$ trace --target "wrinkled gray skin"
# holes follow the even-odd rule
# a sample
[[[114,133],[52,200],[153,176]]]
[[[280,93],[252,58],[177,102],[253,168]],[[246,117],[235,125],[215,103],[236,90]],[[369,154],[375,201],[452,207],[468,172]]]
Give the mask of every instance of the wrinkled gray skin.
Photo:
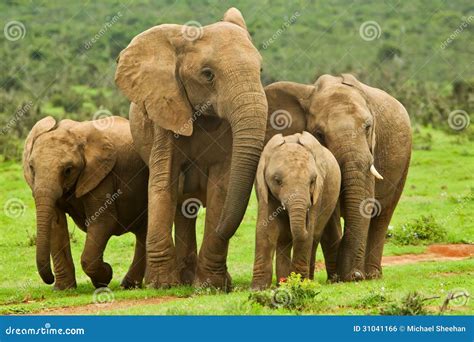
[[[139,153],[150,168],[149,193],[149,223],[147,241],[147,268],[146,283],[153,287],[166,287],[195,281],[198,286],[206,285],[229,290],[232,282],[226,264],[229,240],[239,226],[247,207],[264,139],[267,111],[267,102],[260,79],[261,57],[252,43],[241,13],[234,7],[226,12],[222,21],[202,27],[202,31],[196,28],[169,24],[154,27],[136,36],[119,57],[116,73],[116,84],[131,102],[130,117],[132,134]],[[195,217],[183,215],[182,202],[187,198],[197,198],[207,207],[204,237],[197,261],[196,256]],[[172,236],[173,220],[175,224],[175,242]]]
[[[382,90],[370,87],[360,82],[351,75],[345,74],[341,76],[322,75],[312,86],[290,82],[278,82],[265,87],[269,107],[269,111],[266,140],[279,133],[286,135],[305,130],[312,134],[333,153],[341,168],[342,184],[340,202],[340,214],[344,219],[344,233],[339,249],[337,261],[337,271],[339,279],[347,281],[381,277],[382,273],[381,261],[386,231],[403,189],[408,171],[411,152],[411,132],[409,116],[402,104]],[[286,111],[290,117],[291,125],[285,125],[288,120],[283,120],[281,110]],[[331,220],[334,225],[340,226],[339,220]],[[324,235],[321,242],[324,251],[325,242]]]
[[[331,152],[325,148],[307,131],[284,137],[280,134],[274,136],[264,148],[257,171],[256,184],[259,207],[257,223],[255,260],[253,272],[252,289],[259,289],[270,287],[272,278],[272,262],[276,251],[276,266],[277,280],[288,277],[291,272],[299,273],[305,278],[313,279],[316,249],[327,223],[334,211],[339,195],[341,178],[338,164]],[[336,236],[332,251],[324,251],[329,279],[334,275],[339,236],[337,230],[325,234]]]
[[[63,120],[57,123],[53,117],[47,117],[35,123],[26,140],[23,156],[24,175],[35,199],[37,226],[36,253],[36,261],[39,274],[45,283],[54,285],[56,289],[76,288],[75,270],[71,252],[66,216],[68,214],[79,228],[87,233],[86,241],[81,258],[81,264],[84,271],[91,279],[95,287],[107,286],[112,278],[112,267],[103,260],[104,250],[110,237],[114,235],[118,236],[128,232],[134,233],[136,237],[135,252],[132,264],[122,282],[122,286],[128,288],[140,286],[145,273],[145,254],[147,207],[147,191],[148,169],[139,156],[134,150],[128,120],[120,117],[110,117],[101,121],[78,122],[70,120]],[[51,269],[50,258],[52,258],[54,267],[54,276]]]

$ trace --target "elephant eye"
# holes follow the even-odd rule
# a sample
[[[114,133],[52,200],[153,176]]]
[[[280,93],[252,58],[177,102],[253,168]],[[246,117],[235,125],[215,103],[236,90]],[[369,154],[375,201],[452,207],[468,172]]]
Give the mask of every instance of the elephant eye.
[[[310,181],[310,185],[313,186],[315,184],[316,178],[317,177],[312,177]]]
[[[70,176],[70,175],[72,171],[72,166],[68,166],[67,167],[66,166],[64,170],[64,174],[66,177]]]
[[[212,82],[214,78],[214,74],[210,68],[207,67],[202,70],[202,74],[208,82]]]
[[[275,178],[275,183],[280,186],[282,185],[282,180],[280,178],[276,177]]]
[[[32,174],[33,176],[35,172],[33,165],[31,163],[29,166],[30,171]]]

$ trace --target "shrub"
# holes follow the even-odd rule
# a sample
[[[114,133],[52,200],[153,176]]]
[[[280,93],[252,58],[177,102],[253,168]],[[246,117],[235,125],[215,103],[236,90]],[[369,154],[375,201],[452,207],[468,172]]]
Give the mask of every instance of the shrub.
[[[411,222],[403,224],[401,227],[397,227],[392,230],[391,238],[394,243],[401,245],[414,245],[438,242],[442,241],[446,238],[447,234],[446,230],[438,223],[436,221],[433,215],[426,216],[422,215],[421,217]]]
[[[408,293],[399,303],[393,303],[382,309],[381,312],[382,315],[395,315],[402,316],[421,315],[425,315],[430,313],[425,306],[425,302],[434,298],[426,298],[416,291]]]
[[[368,308],[377,307],[388,302],[389,298],[382,292],[376,292],[367,295],[359,300],[358,301],[355,306],[357,308],[364,308],[364,309]]]
[[[313,300],[319,293],[319,284],[307,279],[302,279],[300,274],[291,273],[290,277],[280,280],[279,287],[275,289],[255,292],[250,294],[249,301],[255,303],[275,309],[280,308],[284,308],[296,310],[302,310],[306,307],[312,304]]]

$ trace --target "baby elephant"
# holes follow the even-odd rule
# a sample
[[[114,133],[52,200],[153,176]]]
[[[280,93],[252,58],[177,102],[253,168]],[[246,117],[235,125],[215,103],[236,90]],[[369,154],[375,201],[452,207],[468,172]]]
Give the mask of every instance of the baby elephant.
[[[145,250],[147,219],[147,191],[148,169],[134,150],[128,120],[120,117],[114,117],[93,121],[79,122],[68,120],[57,122],[51,117],[46,117],[35,124],[26,140],[23,156],[23,166],[25,179],[32,190],[36,208],[37,233],[36,248],[36,262],[39,274],[45,283],[50,284],[55,283],[55,289],[76,288],[75,271],[71,251],[66,216],[67,212],[79,228],[87,233],[85,245],[81,259],[83,270],[91,279],[95,287],[107,286],[112,278],[112,267],[103,261],[103,252],[111,235],[121,235],[127,232],[133,232],[136,236],[135,252],[132,264],[121,285],[126,288],[140,286],[145,272]],[[54,268],[54,277],[51,269],[50,256],[52,257]]]
[[[277,280],[285,278],[292,272],[298,273],[307,278],[313,278],[316,249],[326,225],[334,211],[339,197],[341,179],[339,167],[333,155],[308,132],[304,132],[284,137],[280,134],[274,136],[264,148],[258,167],[256,179],[257,196],[259,205],[256,238],[256,250],[253,274],[252,289],[262,289],[271,285],[273,256],[276,250],[276,266]],[[339,238],[336,238],[330,253],[325,252],[326,264],[335,262]],[[330,232],[332,236],[340,237],[340,232]]]

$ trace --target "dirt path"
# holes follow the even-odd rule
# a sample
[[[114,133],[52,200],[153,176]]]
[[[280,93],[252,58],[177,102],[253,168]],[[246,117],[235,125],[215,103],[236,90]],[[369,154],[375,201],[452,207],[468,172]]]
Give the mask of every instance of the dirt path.
[[[382,262],[382,266],[386,266],[410,264],[426,261],[451,261],[467,259],[474,256],[474,245],[466,244],[441,244],[437,245],[430,245],[423,254],[409,254],[383,257]]]
[[[79,306],[75,306],[55,308],[47,309],[40,311],[35,312],[31,314],[38,315],[94,315],[111,310],[122,309],[132,307],[152,305],[161,304],[171,301],[180,300],[181,298],[169,296],[165,297],[152,298],[134,299],[130,299],[118,301],[114,301],[110,303],[102,304],[90,304]]]

